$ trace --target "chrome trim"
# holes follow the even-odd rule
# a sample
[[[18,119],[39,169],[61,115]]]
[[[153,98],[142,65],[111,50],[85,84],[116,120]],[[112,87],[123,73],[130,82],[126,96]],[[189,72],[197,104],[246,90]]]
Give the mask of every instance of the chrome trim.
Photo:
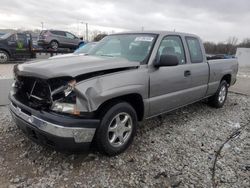
[[[30,116],[22,111],[19,107],[15,107],[12,102],[10,105],[10,107],[11,111],[17,116],[25,121],[30,123],[31,124],[35,127],[45,132],[56,136],[68,138],[74,138],[74,139],[76,143],[91,142],[94,136],[96,129],[94,128],[90,128],[70,127],[64,127],[60,125],[54,124],[41,119],[33,115]]]

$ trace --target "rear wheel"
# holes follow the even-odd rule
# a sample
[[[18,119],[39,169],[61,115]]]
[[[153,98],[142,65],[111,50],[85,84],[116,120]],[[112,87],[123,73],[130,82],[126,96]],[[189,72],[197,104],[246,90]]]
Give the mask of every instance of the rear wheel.
[[[0,50],[0,64],[3,64],[8,62],[9,60],[9,56],[7,52],[3,51]]]
[[[59,43],[56,41],[51,41],[50,46],[53,50],[57,50],[59,46]]]
[[[224,80],[222,80],[218,89],[214,96],[210,97],[208,103],[209,101],[209,105],[216,108],[220,108],[223,107],[224,104],[226,100],[228,92],[228,83]]]
[[[98,147],[100,151],[108,155],[113,156],[121,153],[129,147],[129,146],[132,142],[136,132],[137,124],[137,116],[135,111],[131,105],[125,102],[121,102],[119,103],[114,105],[107,109],[106,113],[102,116],[100,127],[97,129],[96,136],[96,142]]]

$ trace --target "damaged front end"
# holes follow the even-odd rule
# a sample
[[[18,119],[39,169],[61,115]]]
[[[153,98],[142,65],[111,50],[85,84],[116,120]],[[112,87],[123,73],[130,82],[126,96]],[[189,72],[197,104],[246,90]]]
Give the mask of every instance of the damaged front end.
[[[74,91],[74,87],[77,81],[71,78],[67,77],[55,78],[46,80],[38,78],[21,76],[17,76],[16,81],[13,86],[15,93],[16,98],[23,103],[30,107],[34,109],[40,110],[44,110],[48,111],[49,110],[60,113],[65,113],[75,115],[80,115],[80,112],[76,108],[76,94]]]
[[[96,129],[99,125],[100,120],[93,118],[93,115],[83,114],[76,110],[76,97],[75,87],[76,81],[70,77],[65,77],[49,79],[44,79],[17,75],[9,96],[11,102],[10,105],[10,111],[15,122],[20,129],[32,140],[40,144],[44,144],[57,150],[77,151],[81,151],[90,147]]]

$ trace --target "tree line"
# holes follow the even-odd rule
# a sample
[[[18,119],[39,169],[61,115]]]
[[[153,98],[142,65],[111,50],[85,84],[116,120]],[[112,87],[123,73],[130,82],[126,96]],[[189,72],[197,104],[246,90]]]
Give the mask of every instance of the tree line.
[[[239,43],[238,44],[238,39],[235,37],[229,37],[227,41],[223,43],[223,42],[218,43],[210,42],[204,42],[204,46],[207,54],[222,54],[235,55],[236,53],[237,48],[240,47],[246,48],[250,48],[250,38],[247,38],[243,40]]]

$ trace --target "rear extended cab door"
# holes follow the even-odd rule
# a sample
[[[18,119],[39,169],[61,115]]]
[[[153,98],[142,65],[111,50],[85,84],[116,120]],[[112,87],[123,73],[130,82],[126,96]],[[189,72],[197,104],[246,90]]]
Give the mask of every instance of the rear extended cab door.
[[[190,71],[191,83],[190,88],[190,92],[194,94],[190,96],[190,102],[197,101],[203,99],[206,95],[208,87],[209,77],[209,66],[206,59],[205,52],[201,39],[195,36],[185,36],[185,43],[188,53],[187,62],[188,60],[190,66],[189,67],[188,71]]]

